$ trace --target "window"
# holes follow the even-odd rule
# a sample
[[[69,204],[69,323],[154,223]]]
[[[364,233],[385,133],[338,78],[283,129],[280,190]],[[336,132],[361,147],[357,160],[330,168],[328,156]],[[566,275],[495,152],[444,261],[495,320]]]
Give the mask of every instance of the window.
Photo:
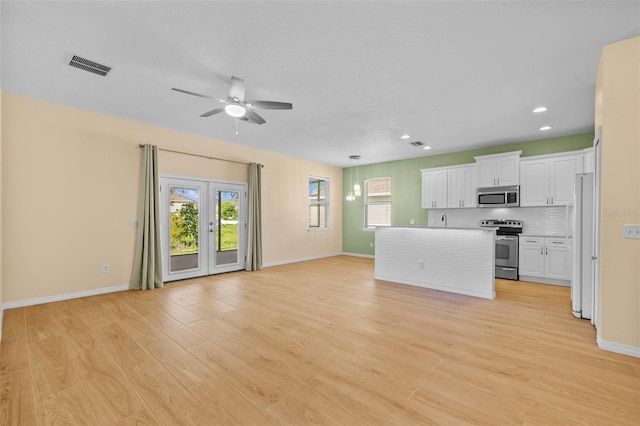
[[[309,184],[308,192],[309,200],[309,229],[328,229],[329,194],[329,180],[325,178],[313,177],[309,177]]]
[[[364,186],[365,197],[364,201],[365,211],[365,228],[373,228],[377,226],[391,226],[391,177],[386,177],[382,178],[375,178],[365,179]]]

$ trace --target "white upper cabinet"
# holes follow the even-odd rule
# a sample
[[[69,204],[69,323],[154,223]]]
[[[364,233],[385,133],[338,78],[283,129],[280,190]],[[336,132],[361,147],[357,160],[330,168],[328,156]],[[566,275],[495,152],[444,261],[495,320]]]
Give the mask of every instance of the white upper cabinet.
[[[521,189],[520,193],[521,199],[520,205],[524,207],[529,206],[567,205],[572,201],[573,195],[575,176],[583,171],[583,156],[579,154],[562,154],[558,155],[549,155],[526,158],[520,161],[520,167]]]
[[[533,160],[523,159],[520,163],[520,175],[521,181],[520,202],[520,206],[544,206],[549,204],[549,161],[545,159]]]
[[[422,208],[447,208],[447,169],[422,169]]]
[[[449,208],[467,208],[476,206],[475,198],[476,190],[476,169],[475,165],[466,165],[453,167],[448,169],[448,192],[447,196]]]
[[[514,185],[519,185],[520,181],[520,168],[519,166],[521,151],[474,157],[476,161],[478,181],[476,186],[480,187],[505,186]]]

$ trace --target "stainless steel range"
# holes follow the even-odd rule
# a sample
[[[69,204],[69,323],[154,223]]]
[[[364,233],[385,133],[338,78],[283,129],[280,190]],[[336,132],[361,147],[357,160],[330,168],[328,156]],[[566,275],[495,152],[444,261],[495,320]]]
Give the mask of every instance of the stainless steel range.
[[[495,277],[500,278],[514,280],[518,280],[518,256],[519,246],[518,235],[522,233],[523,226],[522,221],[514,220],[500,220],[491,219],[480,221],[480,227],[496,228],[495,249]]]

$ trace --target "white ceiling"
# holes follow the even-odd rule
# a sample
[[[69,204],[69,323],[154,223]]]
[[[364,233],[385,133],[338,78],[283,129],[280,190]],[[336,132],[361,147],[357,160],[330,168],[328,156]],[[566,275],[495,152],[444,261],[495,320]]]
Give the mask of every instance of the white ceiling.
[[[602,45],[640,34],[640,3],[636,1],[505,2],[295,1],[70,2],[66,1],[26,2],[2,2],[2,90],[338,166],[351,166],[348,155],[361,154],[360,165],[482,147],[593,131],[594,83]],[[293,102],[293,111],[258,111],[268,122],[262,126],[239,122],[239,136],[234,133],[234,119],[223,114],[201,119],[198,115],[220,105],[216,102],[171,91],[172,86],[225,99],[231,75],[245,79],[248,99]],[[114,67],[108,77],[101,77],[67,66],[71,53]],[[417,139],[434,148],[429,152],[408,144]],[[548,105],[549,112],[533,115],[533,107]],[[544,133],[537,129],[546,123],[554,128]],[[398,138],[406,132],[413,137],[407,141]]]

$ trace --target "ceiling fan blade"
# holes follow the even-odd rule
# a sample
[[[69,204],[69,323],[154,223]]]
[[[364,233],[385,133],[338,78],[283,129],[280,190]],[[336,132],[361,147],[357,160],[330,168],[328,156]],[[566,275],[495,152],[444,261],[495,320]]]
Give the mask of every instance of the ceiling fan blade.
[[[249,110],[247,110],[244,117],[242,118],[246,117],[246,121],[250,122],[251,123],[260,125],[266,123],[266,122],[260,115],[253,111]]]
[[[213,115],[217,114],[224,111],[224,107],[220,108],[217,108],[207,112],[203,113],[200,117],[209,117]]]
[[[243,80],[232,75],[231,80],[231,85],[229,93],[229,98],[237,98],[240,102],[244,101],[245,91],[245,85]]]
[[[283,110],[292,110],[292,104],[284,102],[266,101],[255,100],[253,101],[246,101],[246,103],[251,105],[253,108],[260,109]]]
[[[210,96],[204,95],[197,93],[184,90],[176,88],[172,88],[172,90],[183,93],[199,97],[210,99],[212,99]]]

